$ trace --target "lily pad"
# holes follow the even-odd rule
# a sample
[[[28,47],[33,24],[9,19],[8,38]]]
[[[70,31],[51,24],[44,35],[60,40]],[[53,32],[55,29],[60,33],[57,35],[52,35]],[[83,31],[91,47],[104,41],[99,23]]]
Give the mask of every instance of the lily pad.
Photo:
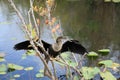
[[[105,61],[101,61],[97,64],[100,66],[105,65],[105,67],[111,67],[113,63],[113,61],[111,60],[103,60]]]
[[[74,76],[73,80],[80,80],[79,77],[80,76]]]
[[[0,74],[6,74],[7,68],[5,64],[1,64],[0,67]]]
[[[102,55],[103,56],[105,56],[109,54],[110,50],[108,49],[100,49],[102,50],[98,50],[98,53]]]
[[[20,76],[19,74],[15,74],[14,77],[15,78],[21,77]]]
[[[44,74],[42,73],[37,73],[36,76],[38,78],[44,77]]]
[[[33,67],[28,67],[23,70],[29,71],[34,69],[33,68]]]
[[[91,51],[91,53],[90,51],[88,55],[87,53],[87,57],[91,60],[96,60],[98,58],[98,54],[95,52]]]
[[[8,68],[9,68],[17,70],[23,70],[23,66],[18,65],[10,63],[8,64]]]
[[[100,76],[105,80],[118,80],[111,74],[112,73],[107,71],[105,72],[100,72]]]
[[[37,53],[33,50],[28,50],[26,53],[28,56],[35,55]]]
[[[99,68],[95,67],[94,68],[90,67],[82,67],[82,69],[80,71],[82,72],[83,76],[85,79],[86,80],[88,80],[94,78],[94,76],[100,72]]]
[[[0,57],[0,62],[1,62],[5,61],[5,59]]]

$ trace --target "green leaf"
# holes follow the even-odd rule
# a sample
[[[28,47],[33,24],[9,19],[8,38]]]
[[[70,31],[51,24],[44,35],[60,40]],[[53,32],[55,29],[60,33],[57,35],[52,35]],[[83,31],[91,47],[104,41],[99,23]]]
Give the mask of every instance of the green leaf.
[[[100,66],[105,65],[105,67],[111,67],[113,63],[112,60],[103,60],[105,61],[101,61],[97,64]]]
[[[116,63],[113,63],[111,67],[112,68],[117,67],[115,68],[120,67],[120,64]]]
[[[33,50],[29,50],[25,53],[30,56],[32,55],[35,55],[37,53]]]
[[[19,74],[15,74],[14,77],[15,78],[21,77],[20,76]]]
[[[65,59],[68,59],[70,56],[70,52],[65,52],[60,55]]]
[[[79,77],[80,76],[74,76],[73,80],[80,80]]]
[[[23,70],[23,67],[15,64],[9,63],[8,65],[8,69],[9,68],[17,70]]]
[[[78,64],[75,62],[70,60],[66,60],[66,62],[70,65],[68,66],[76,67]]]
[[[44,73],[44,69],[42,69],[38,72],[43,73]]]
[[[8,71],[7,70],[7,68],[5,64],[1,64],[0,67],[0,72]]]
[[[8,73],[6,72],[0,72],[1,75],[4,74]]]
[[[87,57],[91,60],[96,60],[98,58],[98,54],[95,52],[91,51],[91,53],[90,51],[88,55],[87,53]]]
[[[1,64],[0,67],[0,74],[6,74],[7,68],[5,64]]]
[[[86,80],[94,78],[94,76],[100,72],[99,68],[95,67],[94,68],[90,67],[82,67],[81,71],[83,75],[83,76],[85,79]]]
[[[29,71],[34,69],[33,68],[33,67],[28,67],[23,70]]]
[[[98,50],[98,53],[102,55],[102,56],[109,55],[107,54],[111,51],[108,49],[100,49],[102,50]]]
[[[105,80],[118,80],[111,74],[112,73],[107,71],[105,72],[100,72],[100,76]]]
[[[88,52],[90,53],[86,55],[88,56],[97,56],[99,55],[95,52],[91,51],[92,52]]]
[[[120,2],[120,0],[111,0],[116,3]]]
[[[111,2],[111,0],[103,0],[106,2]]]
[[[38,78],[44,77],[44,74],[42,73],[37,73],[36,76]]]
[[[0,58],[0,62],[2,62],[6,60],[4,58]]]

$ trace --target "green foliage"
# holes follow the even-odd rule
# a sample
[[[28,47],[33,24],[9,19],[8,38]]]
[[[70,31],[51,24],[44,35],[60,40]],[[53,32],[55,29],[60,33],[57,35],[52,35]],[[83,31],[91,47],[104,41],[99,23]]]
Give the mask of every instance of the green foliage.
[[[79,76],[74,76],[73,80],[79,80]]]
[[[42,68],[39,72],[39,73],[36,74],[36,77],[39,78],[44,77],[44,70]]]
[[[100,72],[100,69],[96,67],[91,68],[93,67],[81,67],[83,68],[79,71],[81,71],[83,76],[85,79],[86,80],[88,80],[94,78],[94,76]]]
[[[110,50],[108,49],[100,49],[102,50],[98,50],[98,53],[102,55],[103,56],[105,56],[109,54]]]
[[[0,67],[0,74],[6,74],[7,68],[5,64],[1,64]]]
[[[112,72],[106,71],[104,72],[100,72],[100,76],[105,80],[118,80],[110,73]]]
[[[98,63],[100,66],[104,65],[106,67],[111,67],[113,63],[112,60],[103,60],[105,61],[101,61]]]
[[[1,62],[5,61],[5,59],[0,57],[0,62]]]
[[[91,53],[90,51],[88,55],[87,53],[87,57],[91,60],[96,60],[98,58],[98,54],[95,52],[91,51]]]
[[[21,66],[15,64],[9,63],[8,64],[8,68],[18,70],[22,70],[25,69]]]
[[[24,70],[29,71],[35,69],[32,67],[26,67],[28,68],[24,68]]]
[[[22,59],[26,59],[27,56],[31,56],[36,55],[36,52],[33,50],[29,50],[24,54],[22,55]]]
[[[106,2],[111,2],[111,1],[115,3],[119,3],[120,1],[120,0],[103,0]]]
[[[15,78],[21,77],[20,76],[19,74],[15,74],[14,77]]]

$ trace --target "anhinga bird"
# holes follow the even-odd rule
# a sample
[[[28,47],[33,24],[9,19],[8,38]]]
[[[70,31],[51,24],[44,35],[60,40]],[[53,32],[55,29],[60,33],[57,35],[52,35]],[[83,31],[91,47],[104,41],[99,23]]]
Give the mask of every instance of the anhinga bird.
[[[52,44],[50,44],[42,40],[41,41],[43,44],[43,46],[47,52],[47,49],[50,56],[51,57],[55,58],[56,57],[62,53],[68,51],[79,54],[83,54],[82,55],[85,53],[88,53],[85,47],[82,46],[79,42],[80,41],[74,40],[69,40],[63,43],[62,42],[63,39],[67,39],[65,37],[61,36],[56,39],[56,43]],[[14,49],[19,50],[23,50],[21,49],[25,50],[29,50],[34,48],[31,46],[29,45],[31,45],[29,40],[22,42],[15,45],[14,48]],[[38,45],[38,50],[42,53],[43,53],[40,47]]]

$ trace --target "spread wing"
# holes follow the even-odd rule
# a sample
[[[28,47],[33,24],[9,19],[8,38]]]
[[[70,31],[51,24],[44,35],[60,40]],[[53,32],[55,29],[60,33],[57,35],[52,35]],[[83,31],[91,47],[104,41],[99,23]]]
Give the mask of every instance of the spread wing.
[[[63,52],[70,51],[74,53],[81,54],[83,55],[85,52],[88,53],[85,47],[82,46],[79,42],[80,41],[74,40],[70,40],[66,42],[65,42],[62,47],[61,52],[62,53]]]
[[[19,43],[14,46],[14,49],[17,50],[23,50],[21,49],[28,50],[32,49],[34,48],[30,45],[30,41],[28,40],[26,41],[24,41]]]
[[[17,50],[29,50],[33,49],[32,45],[31,45],[29,40],[25,41],[19,43],[14,46],[14,49]],[[44,47],[46,51],[47,49],[48,48],[52,45],[42,40],[40,41],[43,43],[43,47]],[[41,51],[42,53],[42,51],[40,47],[38,47],[39,51]]]

